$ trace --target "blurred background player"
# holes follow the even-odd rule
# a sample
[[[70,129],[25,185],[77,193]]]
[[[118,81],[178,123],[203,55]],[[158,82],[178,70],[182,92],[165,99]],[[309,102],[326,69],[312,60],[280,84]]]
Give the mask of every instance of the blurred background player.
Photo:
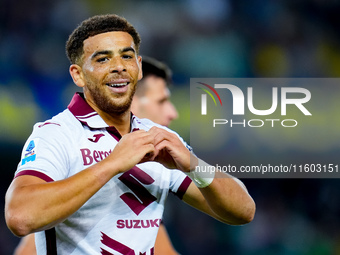
[[[169,86],[172,82],[172,71],[166,64],[150,57],[143,56],[142,61],[143,77],[139,82],[132,102],[131,111],[140,118],[147,118],[158,124],[165,126],[169,126],[172,120],[176,119],[178,116],[177,110],[170,100],[170,93]],[[155,255],[176,255],[178,254],[174,248],[169,237],[164,224],[160,225],[155,245]],[[22,239],[16,249],[14,255],[35,255],[36,253],[34,238],[34,234],[30,234]]]
[[[138,83],[131,107],[131,112],[140,118],[147,118],[158,124],[165,126],[169,126],[170,122],[178,117],[176,109],[170,100],[170,92],[168,87],[172,82],[172,72],[167,65],[159,61],[149,57],[143,56],[142,60],[143,78]]]
[[[22,238],[19,244],[16,248],[14,252],[14,255],[34,255],[38,254],[36,252],[34,235],[33,233]]]

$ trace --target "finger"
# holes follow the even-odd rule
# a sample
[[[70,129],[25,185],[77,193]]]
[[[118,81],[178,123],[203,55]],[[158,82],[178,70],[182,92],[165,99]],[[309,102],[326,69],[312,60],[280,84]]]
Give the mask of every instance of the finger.
[[[150,134],[154,135],[154,140],[153,142],[155,146],[162,142],[163,141],[167,140],[168,141],[175,141],[176,138],[177,140],[177,136],[172,133],[169,132],[161,128],[156,128],[152,130],[151,130]]]
[[[171,158],[171,150],[172,150],[170,142],[166,140],[163,140],[155,146],[154,147],[154,154],[152,158],[152,160],[157,161],[163,161],[169,158]]]
[[[154,157],[156,157],[155,154],[156,156],[155,147],[152,145],[154,144],[148,144],[150,145],[145,145],[147,146],[146,149],[147,152],[146,153],[142,158],[139,163],[141,163],[149,161],[153,161]]]
[[[144,144],[153,143],[153,139],[154,139],[153,135],[150,134],[144,130],[139,130],[125,135],[123,138],[126,137],[126,139],[132,140],[133,144],[136,144],[140,142],[142,144]]]
[[[161,131],[163,129],[161,129],[157,127],[153,126],[147,133],[151,135],[152,137],[156,137]]]

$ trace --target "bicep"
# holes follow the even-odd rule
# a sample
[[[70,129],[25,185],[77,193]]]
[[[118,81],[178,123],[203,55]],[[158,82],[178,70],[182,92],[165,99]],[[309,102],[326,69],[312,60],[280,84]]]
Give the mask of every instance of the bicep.
[[[29,233],[27,229],[22,222],[29,218],[32,206],[33,206],[33,201],[37,201],[36,197],[33,197],[32,194],[27,187],[35,189],[38,185],[46,183],[45,181],[35,176],[24,175],[18,177],[13,180],[8,189],[6,193],[5,202],[5,216],[6,222],[9,228],[15,235],[19,236],[23,236]]]
[[[46,183],[44,180],[38,177],[29,175],[23,175],[14,179],[10,185],[6,193],[5,202],[5,208],[6,213],[10,214],[15,208],[18,208],[23,205],[26,201],[30,201],[29,197],[33,195],[29,192],[28,193],[26,188],[29,187],[34,188],[35,185],[38,185]]]
[[[13,180],[8,189],[6,195],[6,201],[8,201],[12,200],[12,199],[17,196],[12,196],[15,194],[21,191],[23,187],[26,187],[32,185],[46,183],[46,181],[38,177],[30,175],[22,175],[20,176],[19,176]]]

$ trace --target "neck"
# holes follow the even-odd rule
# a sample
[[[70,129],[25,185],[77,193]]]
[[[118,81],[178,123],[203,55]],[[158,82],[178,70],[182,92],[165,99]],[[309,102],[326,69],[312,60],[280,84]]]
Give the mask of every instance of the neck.
[[[114,126],[117,130],[122,136],[130,132],[131,128],[131,115],[130,108],[129,110],[121,114],[114,114],[110,113],[102,112],[97,111],[98,113],[106,123],[110,126]]]
[[[106,124],[110,126],[114,126],[117,130],[122,136],[130,132],[131,128],[131,114],[130,107],[125,111],[121,113],[109,113],[104,111],[100,109],[94,104],[89,100],[86,100],[89,105],[98,113],[105,122]]]

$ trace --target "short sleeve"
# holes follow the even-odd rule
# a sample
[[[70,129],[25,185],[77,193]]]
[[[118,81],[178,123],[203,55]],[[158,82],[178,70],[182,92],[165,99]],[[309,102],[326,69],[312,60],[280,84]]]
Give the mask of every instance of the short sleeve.
[[[33,175],[45,180],[45,181],[60,180],[66,178],[69,172],[69,150],[71,148],[69,139],[60,123],[48,123],[47,125],[39,123],[35,125],[32,133],[26,142],[23,148],[20,161],[16,172],[15,177],[22,175]]]
[[[183,196],[188,188],[190,184],[192,181],[189,177],[179,170],[171,170],[171,174],[170,187],[169,187],[171,192],[181,199],[183,198]]]

